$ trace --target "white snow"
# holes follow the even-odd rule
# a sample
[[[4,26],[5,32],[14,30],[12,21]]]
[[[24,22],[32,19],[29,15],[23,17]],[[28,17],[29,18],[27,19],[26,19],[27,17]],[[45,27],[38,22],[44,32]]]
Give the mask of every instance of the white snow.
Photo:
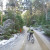
[[[8,44],[10,42],[14,41],[17,37],[16,33],[15,35],[14,33],[14,37],[9,39],[10,40],[4,40],[0,41],[0,46],[2,46]]]
[[[0,43],[0,45],[4,45],[8,40],[2,40]]]

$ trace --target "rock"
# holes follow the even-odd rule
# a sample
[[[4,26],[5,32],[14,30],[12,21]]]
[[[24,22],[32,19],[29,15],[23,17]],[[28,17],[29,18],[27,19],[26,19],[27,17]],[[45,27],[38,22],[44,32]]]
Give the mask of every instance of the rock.
[[[3,24],[4,32],[3,33],[9,32],[10,31],[14,28],[14,24],[16,24],[10,19],[6,20]]]
[[[10,19],[6,20],[3,24],[4,29],[5,28],[9,28],[13,27],[15,23]]]
[[[3,23],[3,26],[6,26],[4,25],[9,26],[11,23],[13,26],[14,23],[11,19],[9,19],[7,20]]]
[[[11,32],[14,27],[15,23],[10,19],[6,20],[4,23],[3,21],[3,26],[0,25],[0,34],[5,34],[3,33]]]
[[[0,34],[4,33],[3,32],[3,26],[0,25]]]

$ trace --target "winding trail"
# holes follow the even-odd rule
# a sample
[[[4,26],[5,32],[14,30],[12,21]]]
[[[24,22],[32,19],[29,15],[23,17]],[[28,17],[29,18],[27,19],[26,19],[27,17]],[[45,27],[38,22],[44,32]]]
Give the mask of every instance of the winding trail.
[[[0,47],[0,50],[50,50],[48,48],[38,35],[39,34],[34,33],[33,37],[34,35],[34,43],[33,44],[27,41],[27,33],[28,35],[27,30],[29,29],[25,26],[22,28],[24,29],[24,33],[19,36],[19,37],[12,42],[7,44],[8,45],[6,45],[2,47]]]
[[[32,35],[34,36],[34,43],[33,44],[27,41],[27,38],[25,39],[25,43],[24,43],[22,48],[20,49],[23,50],[42,50],[35,36],[36,35]],[[26,32],[26,33],[27,34],[27,29],[29,28],[25,28]],[[28,36],[26,35],[26,38]]]

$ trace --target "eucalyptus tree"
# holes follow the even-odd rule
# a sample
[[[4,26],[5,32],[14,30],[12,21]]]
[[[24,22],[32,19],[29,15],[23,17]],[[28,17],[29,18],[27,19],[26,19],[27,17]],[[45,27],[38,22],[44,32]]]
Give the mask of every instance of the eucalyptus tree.
[[[46,16],[46,21],[48,17],[48,14],[47,10],[48,12],[47,7],[47,1],[45,0],[36,0],[34,3],[34,4],[36,8],[37,9],[38,9],[42,12],[44,12]]]
[[[0,7],[3,7],[3,4],[2,0],[0,0]]]
[[[11,8],[13,10],[15,7],[15,1],[17,0],[8,0],[8,2],[6,6],[9,8]]]

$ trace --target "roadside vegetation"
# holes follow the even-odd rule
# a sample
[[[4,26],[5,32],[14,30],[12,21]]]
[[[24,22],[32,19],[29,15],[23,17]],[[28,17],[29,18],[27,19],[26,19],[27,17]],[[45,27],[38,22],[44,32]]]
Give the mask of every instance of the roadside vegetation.
[[[50,37],[50,5],[49,2],[46,2],[46,5],[44,1],[44,4],[43,4],[43,1],[40,0],[40,1],[39,0],[35,0],[35,2],[32,3],[32,9],[34,8],[34,10],[32,10],[32,14],[30,13],[31,11],[30,10],[26,11],[26,13],[25,14],[23,14],[23,18],[24,18],[25,24],[26,26],[30,27],[30,26],[33,26],[33,27],[40,27],[41,26],[44,32],[45,32],[44,35],[49,36]],[[47,5],[49,5],[47,6]],[[44,5],[45,4],[45,5]],[[26,20],[26,21],[25,20]]]
[[[3,27],[1,28],[2,29],[2,31],[0,31],[2,34],[1,36],[3,36],[3,39],[9,39],[12,36],[12,34],[16,34],[19,33],[23,31],[23,25],[24,25],[23,19],[22,18],[21,15],[18,15],[17,13],[16,14],[11,10],[6,11],[6,14],[3,16],[2,26],[0,25],[0,27]],[[3,28],[3,29],[2,28]],[[21,30],[21,31],[20,31]],[[1,39],[2,39],[2,38]]]
[[[33,27],[40,27],[41,26],[44,32],[46,32],[44,33],[45,35],[50,37],[50,5],[49,2],[46,2],[46,5],[44,1],[41,0],[39,1],[39,0],[36,0],[34,1],[32,0],[32,2],[30,1],[28,2],[28,5],[27,2],[25,3],[26,4],[26,9],[25,9],[25,7],[21,7],[24,6],[24,4],[23,5],[18,3],[18,2],[16,2],[14,0],[11,0],[11,1],[9,0],[9,4],[6,5],[11,7],[10,8],[8,8],[8,10],[6,10],[4,15],[3,14],[1,19],[1,14],[3,13],[0,11],[0,39],[9,39],[12,36],[12,34],[16,34],[16,33],[19,33],[23,31],[23,27],[25,24],[27,27],[33,26]],[[22,14],[24,10],[25,11],[26,10],[26,12],[24,14]],[[16,3],[17,3],[17,6],[16,6]],[[2,23],[1,20],[2,20]],[[47,5],[49,5],[47,6]],[[21,10],[23,10],[21,11]],[[19,1],[20,2],[20,1]],[[15,2],[15,3],[14,2]],[[44,3],[44,4],[43,3]],[[44,5],[45,4],[45,5]],[[16,8],[16,9],[15,9]],[[2,38],[1,38],[2,37]]]

